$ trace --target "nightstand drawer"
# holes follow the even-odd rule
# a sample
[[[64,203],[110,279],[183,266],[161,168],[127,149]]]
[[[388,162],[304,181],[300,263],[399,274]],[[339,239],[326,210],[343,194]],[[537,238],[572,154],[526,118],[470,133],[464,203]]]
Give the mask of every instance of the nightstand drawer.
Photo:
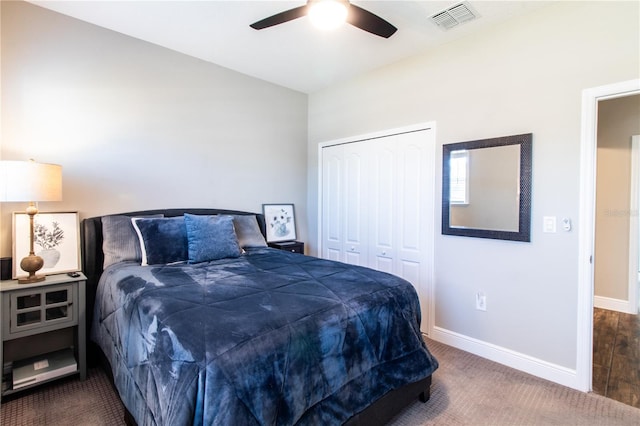
[[[267,244],[271,247],[291,252],[296,253],[304,254],[304,243],[297,241],[286,241],[284,242],[274,242]]]

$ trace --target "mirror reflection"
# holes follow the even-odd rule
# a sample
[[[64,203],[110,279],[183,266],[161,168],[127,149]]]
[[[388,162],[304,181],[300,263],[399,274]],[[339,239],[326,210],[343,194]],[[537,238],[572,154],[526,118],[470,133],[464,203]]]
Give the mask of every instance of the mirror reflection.
[[[530,213],[531,139],[531,134],[513,136],[452,144],[443,146],[443,234],[525,241],[529,241]]]
[[[520,145],[512,145],[511,146],[493,147],[482,149],[451,151],[450,165],[451,169],[450,182],[450,226],[483,229],[491,229],[509,231],[517,231],[519,224],[519,203]]]

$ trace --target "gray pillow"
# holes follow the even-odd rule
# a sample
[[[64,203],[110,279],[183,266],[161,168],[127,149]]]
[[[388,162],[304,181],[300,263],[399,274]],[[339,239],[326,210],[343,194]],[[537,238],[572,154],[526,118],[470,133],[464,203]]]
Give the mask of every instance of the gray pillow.
[[[131,217],[123,215],[102,216],[103,249],[104,257],[103,268],[122,261],[132,261],[141,262],[142,254],[138,236],[131,222]],[[164,217],[163,213],[154,215],[144,216],[140,217],[150,217],[159,218]]]
[[[255,247],[267,247],[267,244],[261,232],[255,215],[233,215],[233,222],[240,247],[244,248]]]

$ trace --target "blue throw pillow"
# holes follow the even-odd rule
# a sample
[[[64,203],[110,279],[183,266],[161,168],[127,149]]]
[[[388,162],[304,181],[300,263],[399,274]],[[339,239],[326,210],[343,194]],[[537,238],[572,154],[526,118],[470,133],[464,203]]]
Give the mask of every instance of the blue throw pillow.
[[[139,237],[142,254],[142,265],[166,264],[184,261],[188,259],[187,237],[184,217],[159,218],[133,218],[132,223]]]
[[[235,231],[232,216],[211,216],[184,214],[188,243],[188,257],[189,263],[197,263],[231,257],[237,257],[241,255],[241,251]]]

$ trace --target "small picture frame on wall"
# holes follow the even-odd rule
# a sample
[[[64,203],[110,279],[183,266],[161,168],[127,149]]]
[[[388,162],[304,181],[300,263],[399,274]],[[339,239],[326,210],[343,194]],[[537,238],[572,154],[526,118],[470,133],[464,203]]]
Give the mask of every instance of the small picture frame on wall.
[[[80,267],[79,234],[79,220],[77,212],[39,212],[34,218],[34,253],[44,259],[44,267],[38,271],[38,275],[46,275],[79,271]],[[28,273],[20,269],[20,260],[29,254],[30,244],[29,216],[24,212],[13,212],[13,236],[12,253],[13,257],[12,278],[16,279],[28,276]]]
[[[265,217],[266,227],[266,236],[267,242],[275,242],[296,240],[296,232],[294,206],[293,204],[263,204],[263,213]]]

